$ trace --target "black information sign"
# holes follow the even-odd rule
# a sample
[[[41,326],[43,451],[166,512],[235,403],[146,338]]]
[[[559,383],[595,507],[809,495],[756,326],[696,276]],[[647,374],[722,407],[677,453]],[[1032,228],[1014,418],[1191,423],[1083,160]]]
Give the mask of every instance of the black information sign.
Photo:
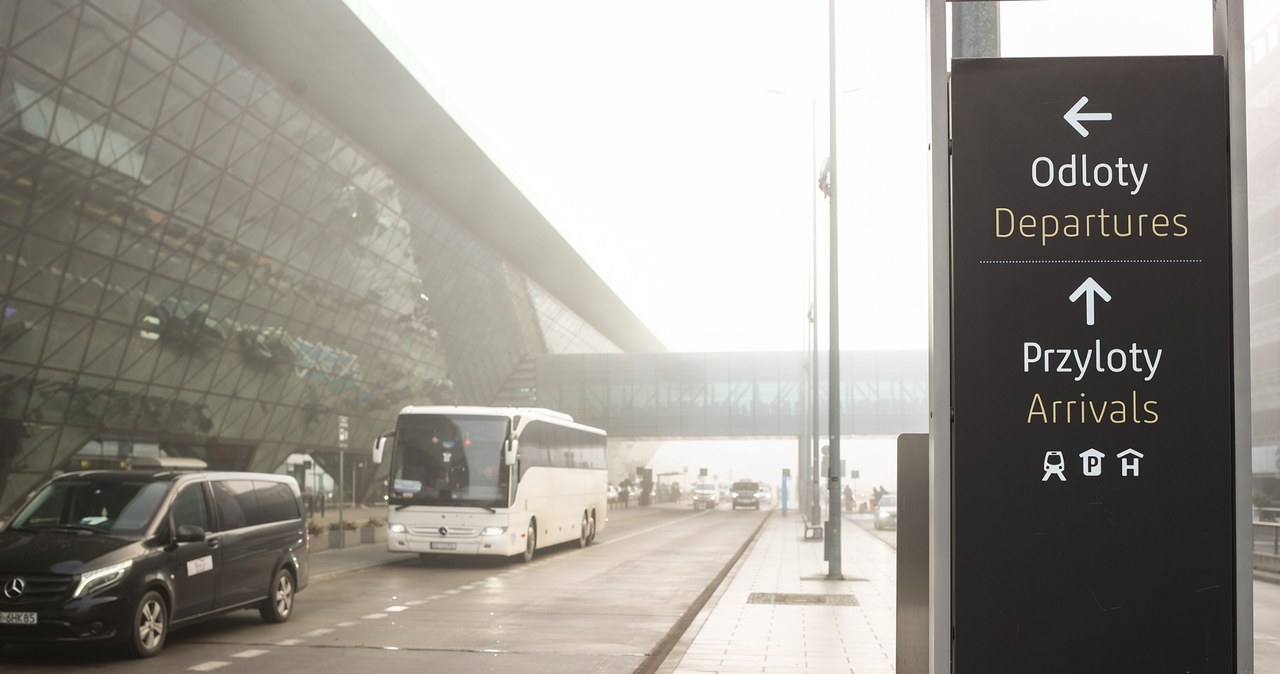
[[[1233,356],[1226,79],[1220,57],[1102,58],[957,60],[952,74],[953,559],[954,671],[962,674],[1235,672]]]

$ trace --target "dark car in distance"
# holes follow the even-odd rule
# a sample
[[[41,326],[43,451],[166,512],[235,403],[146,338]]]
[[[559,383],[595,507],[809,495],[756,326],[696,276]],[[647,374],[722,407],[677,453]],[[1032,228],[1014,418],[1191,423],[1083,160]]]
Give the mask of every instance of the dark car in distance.
[[[283,622],[291,616],[295,593],[307,585],[309,539],[299,489],[293,477],[253,473],[157,470],[141,471],[90,471],[60,475],[38,489],[0,532],[0,643],[82,643],[121,644],[135,657],[149,657],[161,651],[169,631],[227,611],[256,608],[266,622]]]
[[[752,508],[758,510],[760,506],[759,496],[760,486],[758,482],[752,481],[736,481],[731,485],[730,490],[733,509],[744,508]]]

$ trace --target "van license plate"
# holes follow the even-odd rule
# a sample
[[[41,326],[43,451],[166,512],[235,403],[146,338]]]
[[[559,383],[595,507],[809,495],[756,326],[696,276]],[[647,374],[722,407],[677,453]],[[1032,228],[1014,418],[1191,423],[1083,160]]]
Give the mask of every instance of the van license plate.
[[[0,612],[0,624],[15,625],[37,625],[37,614],[34,612]]]
[[[430,549],[437,550],[457,550],[457,544],[452,542],[430,542]]]

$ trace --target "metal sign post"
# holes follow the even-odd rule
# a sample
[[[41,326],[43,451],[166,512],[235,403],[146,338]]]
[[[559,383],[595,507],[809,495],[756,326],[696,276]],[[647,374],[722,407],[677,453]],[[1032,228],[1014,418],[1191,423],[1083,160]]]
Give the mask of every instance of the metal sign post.
[[[345,452],[348,442],[348,416],[338,416],[338,433],[339,461],[337,487],[338,521],[339,530],[343,532],[342,538],[343,542],[339,547],[345,547],[345,523],[343,505],[345,486],[345,470],[344,466]]]

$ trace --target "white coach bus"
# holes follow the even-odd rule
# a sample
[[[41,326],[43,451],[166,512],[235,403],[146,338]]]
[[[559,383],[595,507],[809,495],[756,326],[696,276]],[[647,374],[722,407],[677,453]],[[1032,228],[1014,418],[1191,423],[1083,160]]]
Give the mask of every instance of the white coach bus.
[[[539,548],[576,540],[581,548],[589,545],[606,524],[607,504],[606,432],[574,422],[569,415],[544,409],[446,406],[409,406],[400,411],[395,431],[381,435],[373,445],[373,463],[380,463],[389,450],[388,502],[389,506],[387,547],[390,552],[513,556],[519,554],[527,563]]]

